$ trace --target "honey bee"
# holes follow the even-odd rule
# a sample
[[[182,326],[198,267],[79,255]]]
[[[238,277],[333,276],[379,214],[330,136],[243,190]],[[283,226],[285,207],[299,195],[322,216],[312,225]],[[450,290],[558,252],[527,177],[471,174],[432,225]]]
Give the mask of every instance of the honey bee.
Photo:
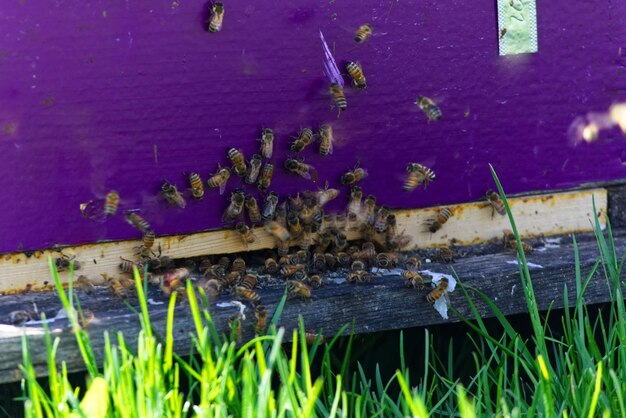
[[[234,148],[230,148],[227,153],[228,157],[233,165],[234,170],[237,175],[241,177],[245,176],[247,172],[247,166],[245,158],[242,152]]]
[[[217,32],[221,31],[223,23],[224,11],[224,6],[222,2],[216,2],[211,5],[211,14],[209,20],[208,30],[211,32]]]
[[[235,294],[239,297],[250,301],[256,304],[260,302],[260,296],[254,291],[242,286],[236,286],[235,289]]]
[[[284,266],[289,265],[291,264],[291,260],[288,254],[287,255],[281,256],[278,261],[278,265],[279,265],[281,269]]]
[[[139,269],[142,268],[137,264],[132,261],[122,258],[121,257],[122,261],[118,266],[121,271],[125,273],[132,273],[135,266]]]
[[[287,224],[288,230],[292,238],[297,238],[303,234],[304,230],[298,216],[295,212],[289,212],[287,220]]]
[[[104,213],[105,217],[110,217],[114,215],[117,211],[119,205],[120,197],[117,191],[113,190],[106,194],[104,205]]]
[[[405,268],[410,271],[416,272],[420,269],[422,265],[422,261],[420,257],[418,256],[414,256],[412,257],[411,257],[405,261]]]
[[[371,276],[367,271],[361,270],[355,270],[357,271],[352,271],[348,273],[347,279],[348,283],[352,284],[363,283],[367,283],[371,282]]]
[[[149,223],[139,215],[136,213],[128,210],[125,214],[125,218],[127,222],[140,231],[144,233],[151,231],[151,227]]]
[[[323,231],[317,238],[317,244],[315,250],[316,253],[319,253],[323,254],[332,243],[332,237],[330,233],[326,231]]]
[[[133,279],[122,278],[108,277],[107,284],[111,293],[116,297],[120,297],[125,298],[129,296],[134,288],[135,284]]]
[[[431,233],[435,233],[441,228],[443,224],[447,222],[453,212],[448,208],[442,208],[437,214],[436,218],[428,224],[428,229]]]
[[[242,287],[246,288],[250,290],[254,289],[259,286],[258,285],[258,279],[257,275],[253,274],[250,273],[245,275],[240,285]]]
[[[201,287],[205,289],[206,294],[211,297],[216,297],[220,295],[222,291],[222,285],[219,280],[215,279],[210,279],[205,282],[206,283],[201,284]]]
[[[245,269],[243,273],[239,271],[232,271],[226,275],[218,279],[223,287],[226,288],[231,286],[238,282],[241,278],[243,276],[241,275],[245,273]]]
[[[188,175],[188,179],[191,187],[191,192],[194,199],[198,200],[202,200],[204,196],[204,188],[202,180],[197,172],[193,172]]]
[[[265,221],[270,221],[274,218],[276,210],[278,203],[278,195],[272,191],[266,196],[265,201],[262,212],[262,219]]]
[[[352,258],[348,253],[344,252],[338,252],[337,255],[337,260],[340,266],[344,268],[349,268],[352,262]]]
[[[372,29],[371,25],[367,24],[362,24],[358,29],[355,34],[355,35],[354,39],[356,43],[362,43],[366,41],[372,34]]]
[[[76,286],[76,288],[84,292],[89,295],[91,295],[94,293],[95,289],[94,285],[91,282],[86,276],[82,275],[78,276],[78,277],[75,282]]]
[[[320,142],[319,147],[319,154],[322,156],[327,156],[333,153],[333,146],[334,138],[333,133],[332,126],[328,124],[323,124],[325,125],[320,126],[318,133],[319,141]]]
[[[433,121],[437,121],[441,119],[442,113],[439,107],[430,98],[423,96],[418,96],[416,103],[420,108],[427,116],[428,122]]]
[[[307,263],[309,256],[309,254],[307,250],[300,250],[296,252],[296,255],[299,263],[303,264]]]
[[[143,247],[148,250],[149,250],[153,247],[155,240],[155,234],[152,230],[148,230],[143,234],[142,241]]]
[[[313,141],[313,131],[308,127],[302,129],[291,146],[291,152],[300,152]]]
[[[172,184],[165,180],[161,188],[161,193],[164,198],[169,204],[173,206],[177,206],[181,208],[186,208],[186,202],[182,194],[177,190],[176,186]]]
[[[404,279],[404,287],[411,287],[415,288],[419,290],[424,290],[424,280],[422,276],[418,272],[410,270],[405,270],[400,274]]]
[[[374,244],[371,242],[366,242],[362,244],[361,250],[358,254],[356,258],[362,260],[370,265],[374,265],[376,258],[376,252]]]
[[[284,241],[280,240],[276,242],[277,248],[277,252],[280,257],[287,255],[289,251],[289,241]]]
[[[304,300],[311,297],[311,288],[305,284],[300,281],[294,280],[289,280],[287,283],[288,294],[289,298],[299,297]]]
[[[239,222],[236,226],[235,228],[239,233],[243,242],[247,245],[248,244],[253,243],[256,241],[256,237],[251,228],[243,223],[244,222]]]
[[[440,262],[443,263],[454,263],[455,261],[454,253],[452,251],[449,247],[441,247],[436,254],[435,259]]]
[[[448,281],[446,278],[442,278],[437,286],[426,295],[426,298],[429,303],[434,303],[447,293],[448,285]]]
[[[503,202],[498,194],[492,190],[488,190],[485,196],[487,200],[491,206],[492,210],[492,218],[495,212],[502,216],[506,215],[506,209]]]
[[[75,260],[76,256],[70,256],[63,254],[61,256],[55,259],[55,263],[58,273],[69,269],[72,263],[74,271],[81,269],[81,263]]]
[[[376,232],[381,233],[385,232],[387,228],[388,224],[388,217],[390,213],[390,208],[384,205],[378,209],[375,219],[374,225]]]
[[[163,278],[163,283],[161,289],[165,295],[169,296],[173,291],[181,292],[183,291],[187,280],[190,276],[190,270],[186,268],[179,268],[166,272]]]
[[[261,148],[260,152],[262,156],[267,159],[271,159],[273,152],[273,148],[274,134],[272,129],[266,128],[262,130],[261,143]]]
[[[238,257],[233,260],[231,267],[231,271],[238,272],[242,274],[242,275],[245,274],[246,270],[246,263],[244,259],[240,257]]]
[[[224,213],[223,218],[224,221],[233,221],[237,218],[241,216],[243,211],[245,199],[245,195],[243,189],[236,189],[231,192],[230,203]]]
[[[308,278],[308,282],[310,286],[314,289],[318,289],[322,287],[323,285],[323,281],[320,275],[313,275]]]
[[[223,268],[224,270],[228,270],[231,264],[230,260],[227,256],[223,256],[218,260],[217,264]]]
[[[351,221],[357,218],[361,212],[363,195],[361,187],[357,186],[352,186],[351,191],[350,198],[347,209],[348,217]]]
[[[360,220],[365,223],[372,224],[374,223],[375,219],[376,197],[372,195],[368,195],[365,199],[361,208],[361,212],[359,215]]]
[[[326,264],[329,270],[335,270],[337,266],[338,262],[336,256],[335,256],[331,253],[325,253],[324,256]]]
[[[275,221],[271,221],[266,224],[264,228],[268,233],[272,235],[280,241],[285,242],[289,240],[291,236],[288,230],[277,222]]]
[[[298,264],[304,264],[304,262],[301,262],[301,258],[299,254],[295,253],[293,254],[288,254],[288,255],[283,258],[285,258],[287,259],[287,264],[295,265]],[[282,260],[283,257],[281,257]]]
[[[364,270],[367,268],[365,263],[361,260],[354,260],[351,265],[351,270],[354,271]]]
[[[423,165],[416,163],[409,163],[406,168],[406,169],[409,174],[403,188],[405,191],[410,192],[412,191],[422,183],[425,190],[429,183],[435,180],[435,173],[429,168]]]
[[[229,318],[228,324],[230,331],[230,336],[231,340],[237,343],[241,340],[241,333],[242,335],[241,327],[241,323],[243,319],[241,313],[237,313]]]
[[[338,189],[328,188],[328,182],[326,182],[325,189],[316,191],[316,196],[318,203],[319,207],[325,206],[329,201],[333,200],[339,196],[340,192]]]
[[[231,175],[230,168],[219,168],[217,173],[209,177],[207,181],[207,186],[210,188],[215,188],[219,187],[219,191],[221,196],[223,194],[226,188],[227,182]]]
[[[349,75],[352,79],[353,85],[355,88],[362,89],[366,89],[366,80],[364,76],[362,68],[359,63],[350,61],[346,65],[346,69]]]
[[[285,162],[285,167],[288,172],[297,174],[306,179],[312,179],[311,173],[314,173],[315,171],[314,167],[308,164],[298,161],[294,159],[287,159]]]
[[[515,237],[512,231],[506,230],[503,237],[503,245],[504,249],[508,249],[510,250],[517,251],[517,242]],[[534,247],[525,241],[521,241],[522,249],[526,254],[532,254],[534,251]]]
[[[302,264],[298,264],[294,265],[290,264],[286,264],[282,266],[280,271],[282,275],[287,276],[285,277],[293,276],[296,272],[301,271],[307,272],[306,271],[306,265]]]
[[[330,88],[330,93],[332,98],[339,109],[340,112],[347,110],[347,101],[342,86],[336,83],[331,83]]]
[[[320,344],[324,344],[326,343],[326,339],[323,335],[310,332],[306,332],[304,333],[305,337],[305,341],[307,345],[307,346],[311,346],[316,343],[316,341]]]
[[[384,269],[389,270],[395,268],[397,263],[398,259],[397,255],[393,253],[379,253],[376,257],[376,264],[379,269]]]
[[[326,265],[326,260],[324,254],[318,253],[314,253],[312,263],[313,268],[317,271],[322,272],[326,271],[327,266]]]
[[[33,319],[33,314],[30,312],[23,310],[17,310],[15,311],[11,311],[9,314],[9,320],[12,325],[20,325],[24,323]]]
[[[274,165],[270,163],[266,163],[263,168],[258,180],[258,189],[264,192],[268,189],[271,183],[272,178],[274,170]]]
[[[279,272],[278,264],[275,259],[270,257],[265,260],[264,265],[264,272],[268,274],[275,274]]]
[[[257,335],[261,335],[266,333],[267,327],[267,315],[268,317],[267,309],[262,305],[258,305],[255,310],[255,316],[256,320],[255,331]]]
[[[252,224],[256,224],[261,222],[261,213],[256,199],[251,195],[249,194],[245,196],[245,207],[248,213],[249,218]]]
[[[259,176],[261,170],[262,160],[260,154],[253,154],[249,162],[249,165],[247,173],[245,177],[245,183],[250,184],[254,184],[257,180]]]

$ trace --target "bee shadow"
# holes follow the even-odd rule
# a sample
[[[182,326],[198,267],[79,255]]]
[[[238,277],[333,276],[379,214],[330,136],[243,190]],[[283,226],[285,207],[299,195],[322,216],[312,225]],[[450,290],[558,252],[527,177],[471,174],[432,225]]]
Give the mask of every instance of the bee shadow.
[[[202,27],[204,31],[208,31],[209,24],[211,15],[212,14],[211,9],[212,9],[213,1],[211,0],[207,0],[202,6],[202,8],[199,14],[199,22]]]

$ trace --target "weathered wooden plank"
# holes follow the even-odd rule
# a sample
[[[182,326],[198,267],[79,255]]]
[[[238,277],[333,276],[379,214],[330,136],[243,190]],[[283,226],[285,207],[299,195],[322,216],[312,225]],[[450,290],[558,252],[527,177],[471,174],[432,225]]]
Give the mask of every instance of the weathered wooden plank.
[[[356,286],[328,281],[324,287],[314,292],[310,301],[288,300],[279,324],[289,329],[296,327],[298,315],[302,315],[309,330],[331,335],[344,324],[354,321],[354,332],[361,333],[428,325],[460,320],[453,315],[446,321],[425,301],[425,293],[404,288],[400,276],[384,276],[374,279],[372,284]],[[425,267],[432,271],[458,275],[462,282],[483,292],[507,315],[527,312],[514,252],[501,252],[479,255],[487,249],[498,248],[494,243],[482,246],[457,248],[461,258],[451,265],[428,263]],[[547,246],[536,246],[536,251],[527,258],[534,266],[530,270],[540,310],[563,307],[563,286],[568,286],[570,306],[574,301],[575,289],[573,248],[569,236],[559,240],[550,240]],[[96,296],[91,297],[78,292],[82,306],[94,312],[95,318],[89,329],[96,354],[101,359],[104,331],[112,332],[121,331],[130,339],[137,334],[139,323],[135,316],[127,310],[121,299],[111,299],[106,289],[99,289]],[[21,332],[26,331],[32,350],[32,360],[41,373],[45,373],[45,356],[42,329],[39,325],[20,328],[2,324],[0,333],[0,382],[18,379],[17,366],[21,361]],[[6,320],[10,311],[18,309],[30,309],[34,304],[53,317],[60,306],[52,292],[4,296],[0,308],[0,319]],[[84,367],[76,349],[73,336],[63,321],[56,321],[49,326],[55,335],[60,337],[59,360],[66,360],[69,370],[79,370]],[[188,335],[193,329],[188,307],[183,304],[176,307],[175,348],[181,354],[188,353],[190,342]],[[578,236],[582,274],[586,276],[598,258],[597,245],[592,235]],[[587,305],[609,301],[606,281],[600,271],[595,274],[585,292],[584,301]],[[228,318],[238,311],[237,307],[221,308],[216,304],[230,301],[232,297],[224,296],[211,302],[210,310],[218,330],[226,331]],[[272,314],[285,288],[279,283],[266,285],[259,292],[263,303]],[[152,323],[158,332],[165,332],[166,304],[150,305]],[[460,290],[451,294],[452,305],[466,316],[472,316]],[[251,338],[254,320],[249,307],[243,326],[244,338]],[[616,233],[616,244],[619,252],[626,250],[626,233]],[[489,317],[493,315],[484,303],[476,301],[481,317]],[[149,295],[156,303],[165,302],[164,296],[154,289]],[[427,250],[421,254],[427,257],[433,250]]]
[[[591,199],[595,195],[596,206],[603,223],[606,215],[607,195],[605,188],[510,198],[510,205],[522,236],[551,235],[585,231],[590,231]],[[399,230],[413,237],[412,246],[421,248],[446,244],[453,240],[459,244],[474,244],[501,237],[503,230],[508,228],[507,216],[492,215],[491,207],[484,201],[447,206],[454,210],[451,219],[435,234],[428,233],[425,223],[434,218],[440,207],[396,211]],[[164,237],[157,239],[165,255],[174,258],[185,258],[213,254],[223,254],[273,248],[274,239],[261,228],[256,228],[254,232],[257,238],[256,242],[245,246],[237,233],[231,230],[211,231],[193,234]],[[59,257],[60,253],[54,250],[35,251],[30,257],[23,253],[0,256],[0,270],[2,274],[0,281],[0,291],[11,292],[26,289],[40,289],[49,286],[48,256]],[[119,241],[70,247],[62,250],[64,254],[75,256],[82,265],[80,273],[97,283],[102,281],[102,275],[113,275],[118,273],[120,258],[133,259],[140,241]],[[357,239],[360,235],[355,231],[349,231],[348,239]],[[66,273],[62,273],[62,278],[66,280]]]

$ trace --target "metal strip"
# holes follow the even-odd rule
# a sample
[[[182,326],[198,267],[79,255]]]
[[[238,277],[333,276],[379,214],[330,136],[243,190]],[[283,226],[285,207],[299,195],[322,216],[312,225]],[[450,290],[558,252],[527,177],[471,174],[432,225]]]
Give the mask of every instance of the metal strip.
[[[499,56],[527,53],[533,53],[538,52],[537,23],[536,4],[534,0],[498,0],[498,22]]]

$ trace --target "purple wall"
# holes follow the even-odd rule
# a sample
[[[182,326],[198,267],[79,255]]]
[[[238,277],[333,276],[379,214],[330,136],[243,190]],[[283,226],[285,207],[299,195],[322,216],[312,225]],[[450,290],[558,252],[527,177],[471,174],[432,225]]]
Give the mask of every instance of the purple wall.
[[[626,176],[621,156],[626,156],[626,143],[613,131],[600,143],[570,148],[565,134],[573,118],[586,112],[604,110],[614,101],[626,98],[626,57],[618,57],[620,46],[626,51],[626,1],[538,1],[539,54],[504,58],[498,57],[495,2],[404,0],[227,2],[223,31],[212,35],[203,30],[204,2],[187,0],[65,1],[4,0],[0,5],[0,172],[4,197],[0,206],[0,253],[101,240],[136,238],[139,234],[119,216],[99,225],[80,217],[79,204],[116,188],[122,196],[122,209],[140,208],[158,234],[187,233],[217,227],[224,202],[213,190],[203,202],[190,202],[185,210],[173,209],[154,199],[163,176],[185,188],[184,171],[197,170],[205,177],[226,161],[225,152],[231,146],[242,148],[247,156],[259,147],[255,139],[263,126],[274,127],[278,137],[277,162],[283,164],[288,136],[305,126],[331,121],[343,143],[331,158],[322,159],[310,149],[305,151],[306,162],[319,167],[320,179],[337,186],[339,174],[359,161],[372,174],[362,183],[366,192],[395,207],[416,207],[478,199],[493,184],[486,163],[493,162],[509,193],[568,187],[591,181],[610,180]],[[320,28],[338,60],[355,59],[362,62],[369,83],[366,92],[348,91],[349,108],[338,120],[330,105],[323,74]],[[402,193],[404,165],[413,160],[432,166],[438,178],[426,192]],[[418,93],[438,99],[444,114],[442,122],[428,124],[414,103]],[[283,194],[315,185],[280,171],[271,187]],[[355,28],[370,21],[376,34],[368,43],[357,47],[352,39]],[[154,158],[154,144],[158,149],[158,164]]]

